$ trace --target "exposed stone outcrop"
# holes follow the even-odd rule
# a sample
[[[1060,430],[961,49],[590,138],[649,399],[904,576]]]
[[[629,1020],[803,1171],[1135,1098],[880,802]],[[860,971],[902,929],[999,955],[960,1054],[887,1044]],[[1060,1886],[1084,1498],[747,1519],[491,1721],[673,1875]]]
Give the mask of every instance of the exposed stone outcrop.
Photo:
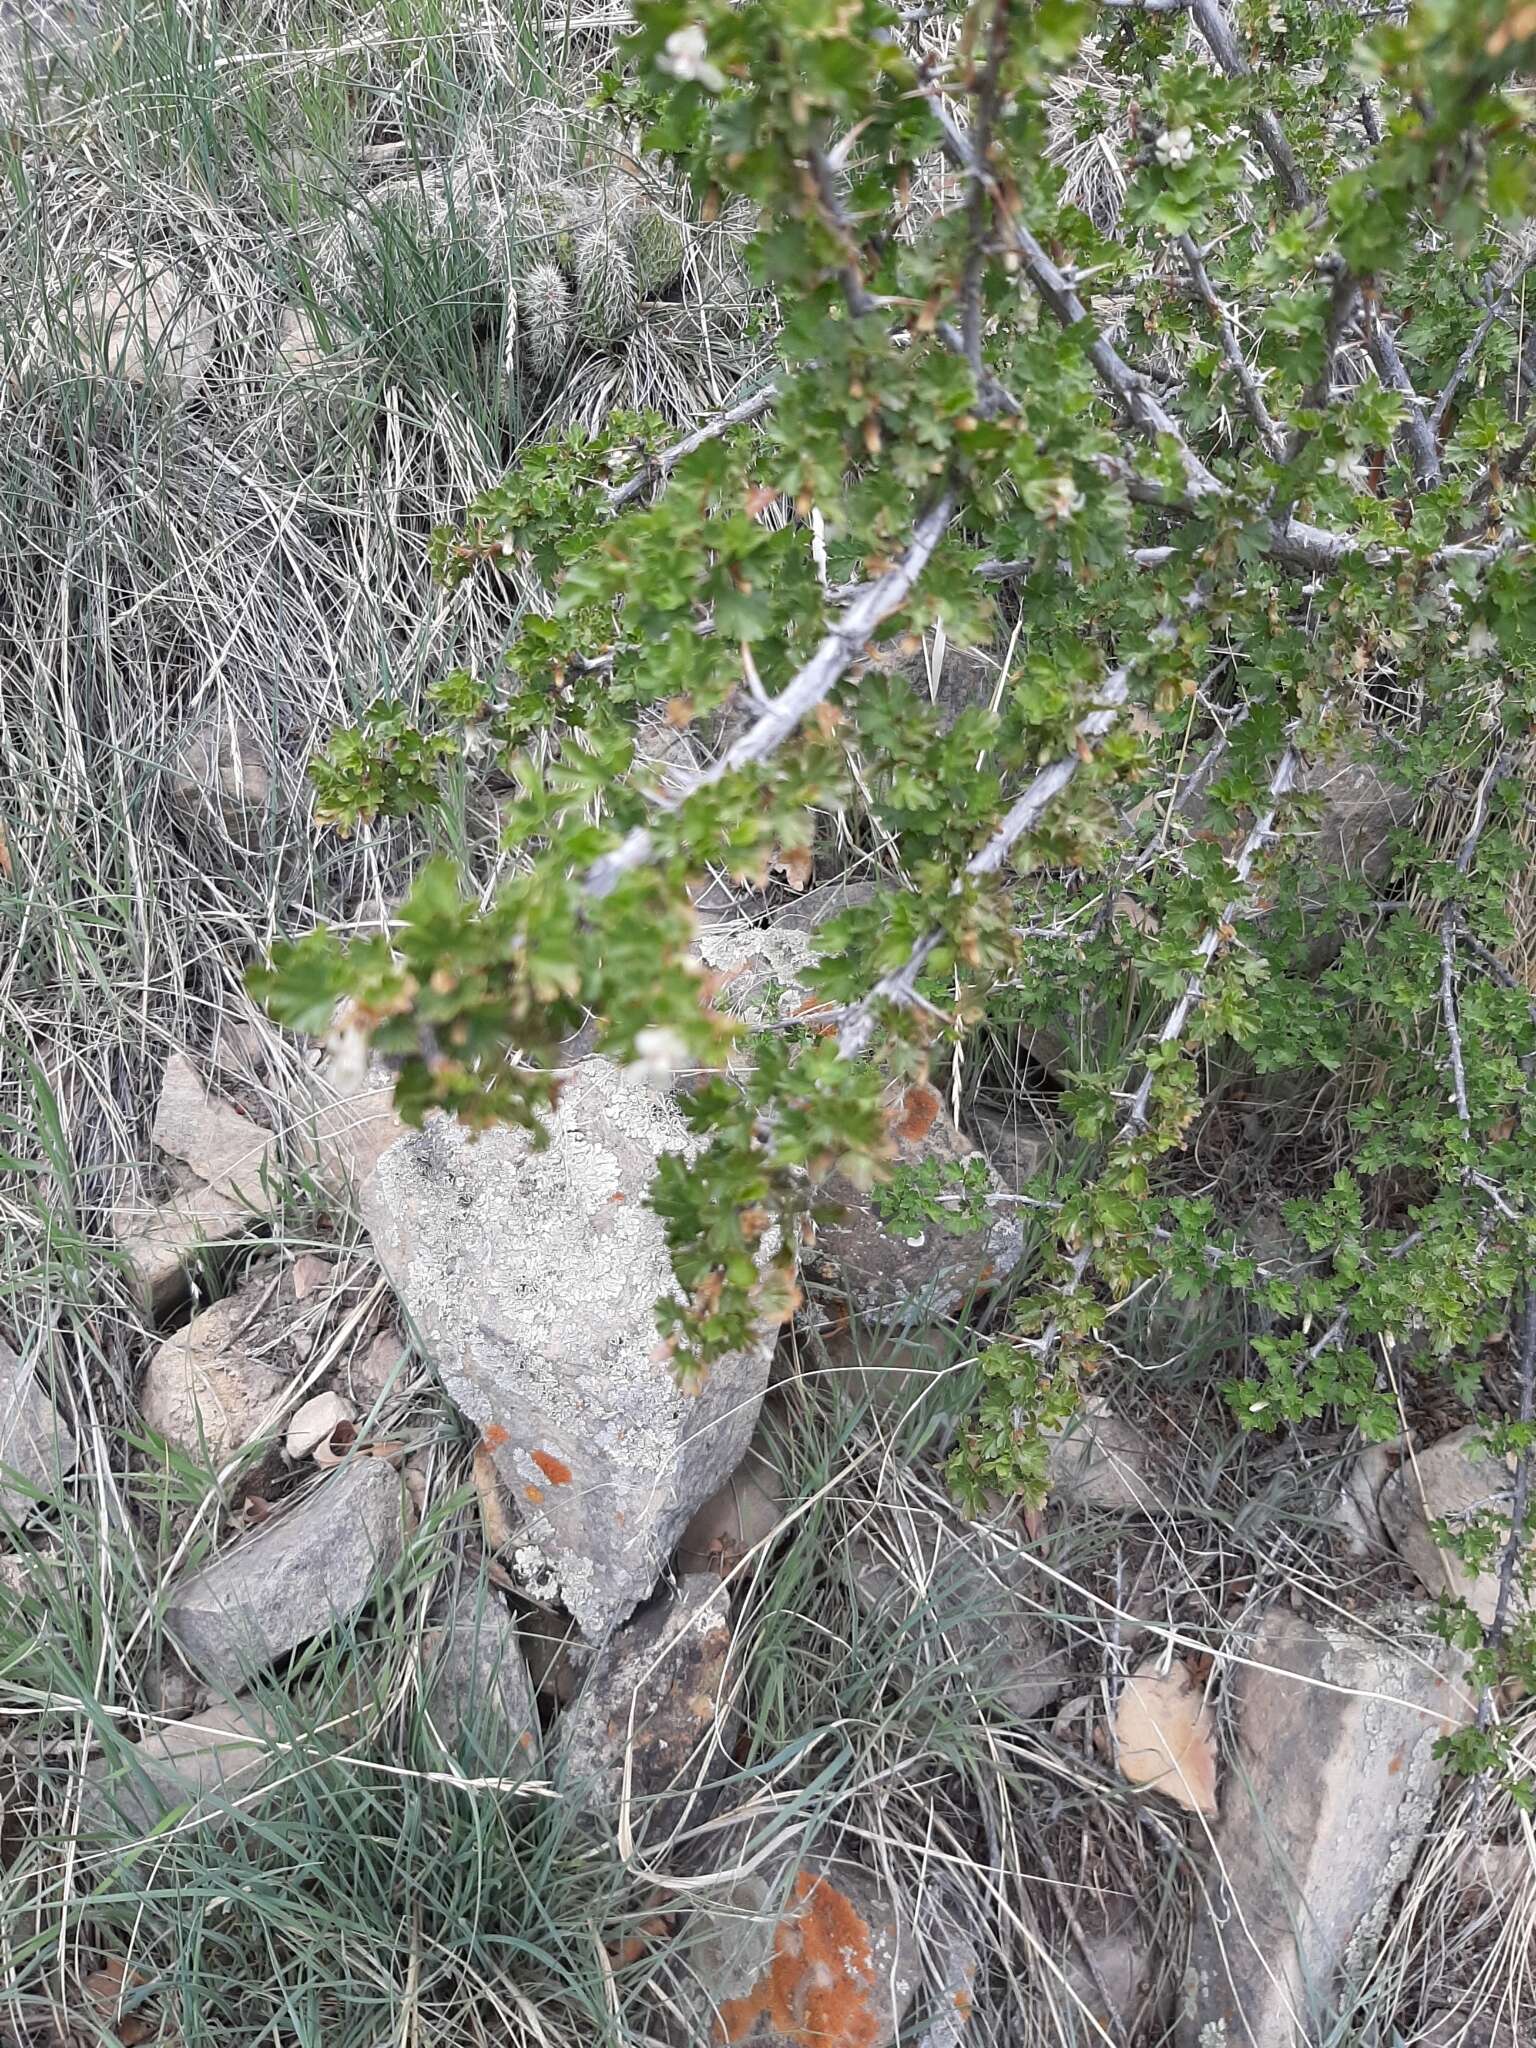
[[[675,1287],[661,1221],[644,1201],[662,1152],[690,1150],[691,1136],[673,1099],[610,1063],[594,1058],[575,1070],[547,1124],[549,1144],[539,1151],[523,1132],[499,1128],[477,1138],[442,1116],[383,1155],[364,1195],[364,1212],[375,1248],[451,1397],[482,1429],[525,1525],[511,1561],[541,1598],[555,1588],[591,1638],[599,1638],[649,1594],[690,1517],[739,1464],[755,1424],[773,1347],[772,1332],[712,1365],[700,1392],[681,1390],[659,1342],[653,1305]]]
[[[1335,1986],[1367,1963],[1395,1893],[1409,1870],[1433,1810],[1441,1772],[1434,1745],[1473,1711],[1443,1645],[1394,1643],[1312,1624],[1279,1607],[1263,1618],[1234,1682],[1236,1749],[1214,1838],[1217,1858],[1194,1928],[1180,2048],[1303,2048],[1336,2012]]]

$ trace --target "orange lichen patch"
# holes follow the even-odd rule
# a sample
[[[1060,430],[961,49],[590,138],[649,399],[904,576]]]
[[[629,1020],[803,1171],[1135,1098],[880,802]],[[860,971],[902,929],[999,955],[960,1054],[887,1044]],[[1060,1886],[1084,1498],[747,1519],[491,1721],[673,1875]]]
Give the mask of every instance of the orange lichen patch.
[[[562,1486],[570,1483],[573,1475],[570,1467],[561,1460],[546,1451],[536,1449],[531,1452],[532,1460],[551,1485]]]
[[[505,1446],[510,1440],[508,1431],[499,1425],[493,1424],[484,1431],[481,1441],[484,1448],[493,1452]]]
[[[802,1871],[794,1886],[793,1903],[777,1929],[774,1960],[752,1991],[721,2006],[717,2039],[725,2043],[746,2042],[761,2019],[781,2038],[799,2048],[872,2048],[881,2031],[875,2000],[875,1972],[869,1927],[847,1897],[821,1878]]]
[[[894,1126],[896,1134],[903,1142],[916,1143],[926,1136],[932,1128],[943,1105],[937,1090],[925,1083],[918,1083],[909,1088],[902,1098],[899,1117]]]
[[[543,1489],[533,1484],[529,1484],[522,1487],[523,1496],[528,1503],[536,1506],[542,1503],[545,1497]]]

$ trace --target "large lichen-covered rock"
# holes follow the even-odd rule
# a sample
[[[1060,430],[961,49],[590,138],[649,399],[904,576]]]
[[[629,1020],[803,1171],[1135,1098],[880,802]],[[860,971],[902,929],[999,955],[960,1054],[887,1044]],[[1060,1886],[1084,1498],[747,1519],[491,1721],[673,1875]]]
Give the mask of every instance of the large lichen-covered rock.
[[[798,1863],[791,1851],[756,1859],[705,1920],[705,1931],[693,1955],[694,1972],[715,2003],[712,2041],[749,2048],[887,2048],[896,2041],[915,1989],[915,1933],[901,1907],[869,1871],[847,1859]]]
[[[1366,1968],[1395,1893],[1408,1873],[1433,1811],[1442,1770],[1435,1743],[1469,1716],[1475,1705],[1442,1643],[1381,1640],[1311,1623],[1277,1607],[1266,1616],[1245,1651],[1236,1682],[1236,1749],[1215,1834],[1216,1874],[1200,1892],[1179,2039],[1182,2048],[1289,2048],[1320,2038],[1337,2014],[1338,1985]],[[1407,1637],[1406,1617],[1395,1616],[1397,1635]]]
[[[700,1392],[683,1391],[660,1348],[654,1304],[675,1287],[661,1221],[645,1202],[661,1154],[689,1150],[692,1136],[671,1096],[596,1058],[577,1067],[547,1123],[548,1146],[537,1150],[525,1133],[503,1129],[475,1136],[442,1116],[382,1156],[362,1203],[374,1246],[450,1396],[482,1429],[526,1525],[512,1559],[533,1591],[558,1591],[589,1637],[603,1635],[651,1592],[690,1516],[736,1468],[754,1429],[772,1352],[772,1333],[713,1364]]]

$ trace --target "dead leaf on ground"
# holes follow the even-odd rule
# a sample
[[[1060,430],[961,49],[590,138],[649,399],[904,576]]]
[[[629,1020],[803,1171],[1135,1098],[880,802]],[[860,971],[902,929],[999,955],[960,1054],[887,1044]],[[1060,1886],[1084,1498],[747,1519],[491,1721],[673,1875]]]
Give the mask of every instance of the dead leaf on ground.
[[[788,889],[795,893],[802,893],[812,880],[814,861],[812,850],[808,847],[778,847],[768,862],[769,873],[781,875]]]
[[[1176,1662],[1164,1673],[1155,1658],[1143,1664],[1126,1682],[1114,1719],[1118,1768],[1127,1781],[1170,1797],[1189,1810],[1211,1817],[1217,1813],[1215,1728],[1212,1713],[1186,1666]]]

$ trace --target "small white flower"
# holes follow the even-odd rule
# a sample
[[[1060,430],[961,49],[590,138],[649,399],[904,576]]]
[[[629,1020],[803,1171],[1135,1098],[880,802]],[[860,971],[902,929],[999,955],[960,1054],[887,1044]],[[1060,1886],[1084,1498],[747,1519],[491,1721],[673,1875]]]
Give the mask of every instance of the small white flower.
[[[661,69],[681,82],[698,82],[706,91],[717,93],[724,89],[725,79],[719,68],[708,60],[707,51],[708,43],[706,30],[698,24],[690,24],[671,33],[666,40],[662,57],[658,61]]]
[[[1070,476],[1063,475],[1052,479],[1046,490],[1045,516],[1054,523],[1068,523],[1083,507],[1086,501],[1083,493],[1075,484]]]
[[[1469,658],[1480,659],[1496,654],[1500,647],[1496,637],[1485,624],[1480,621],[1473,624],[1467,636],[1465,651]]]
[[[686,1039],[671,1026],[646,1027],[635,1035],[635,1057],[628,1063],[627,1072],[657,1088],[668,1086],[678,1071],[691,1064],[692,1057]]]
[[[1323,464],[1324,472],[1333,475],[1357,493],[1368,493],[1371,488],[1371,471],[1369,462],[1363,454],[1356,452],[1337,458],[1331,458]]]
[[[1164,131],[1155,138],[1154,151],[1158,162],[1165,167],[1181,166],[1192,161],[1196,153],[1191,127],[1182,125],[1176,128]]]
[[[1286,32],[1287,22],[1285,14],[1279,9],[1275,8],[1270,11],[1268,18],[1268,27],[1274,35],[1282,35]]]

